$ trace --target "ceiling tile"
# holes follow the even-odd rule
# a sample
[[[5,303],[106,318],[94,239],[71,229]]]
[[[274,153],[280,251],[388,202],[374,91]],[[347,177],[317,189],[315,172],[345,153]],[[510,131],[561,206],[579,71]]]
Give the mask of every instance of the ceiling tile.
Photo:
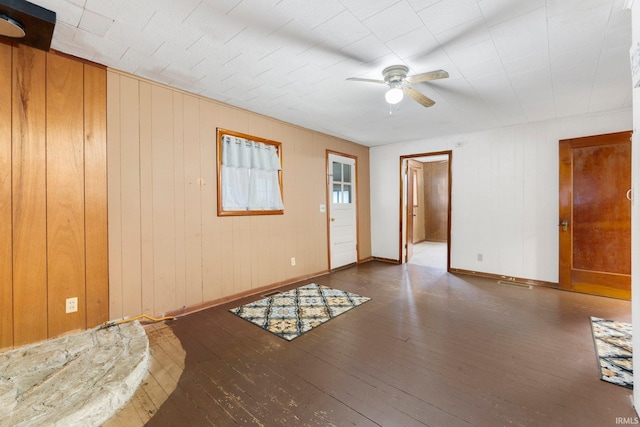
[[[586,11],[604,5],[612,6],[613,2],[610,0],[546,0],[546,4],[547,14],[550,18],[560,14],[572,13],[576,11]]]
[[[386,42],[386,45],[399,57],[403,59],[416,56],[421,54],[425,55],[440,48],[440,45],[438,41],[426,27],[420,26],[414,30]]]
[[[156,12],[142,29],[142,33],[150,36],[153,35],[153,38],[171,42],[177,49],[186,49],[203,36],[202,33],[196,29],[190,29],[186,31],[181,26],[173,25],[173,20],[171,16],[160,12]]]
[[[196,31],[207,36],[207,37],[220,43],[224,43],[245,29],[245,24],[236,20],[230,19],[224,12],[220,10],[217,3],[207,2],[203,2],[182,22],[182,26],[176,27],[181,30]]]
[[[465,46],[458,48],[453,47],[447,50],[449,56],[457,66],[461,73],[470,78],[476,78],[501,72],[503,70],[502,63],[495,46],[491,40],[485,40],[477,44],[469,46]]]
[[[348,58],[353,59],[358,62],[362,62],[367,63],[390,53],[389,47],[382,42],[381,42],[379,38],[372,34],[370,34],[342,48],[341,50]]]
[[[632,103],[628,51],[631,41],[631,16],[622,9],[622,0],[322,0],[33,0],[59,14],[52,44],[54,49],[196,93],[251,111],[261,112],[295,124],[372,145],[594,112],[629,110]],[[406,64],[410,74],[445,68],[451,77],[413,86],[437,102],[427,110],[408,98],[392,109],[382,99],[387,86],[345,80],[348,76],[380,79],[382,68],[394,64]]]
[[[494,26],[489,30],[496,48],[500,56],[502,62],[512,61],[532,55],[548,55],[547,26],[545,13],[544,9],[537,9],[532,12],[517,17]],[[521,31],[522,28],[527,28],[527,31]]]
[[[442,0],[408,0],[409,3],[414,10],[418,12]]]
[[[316,40],[325,41],[327,46],[332,46],[336,48],[341,48],[349,45],[369,35],[370,31],[347,10],[335,16],[323,23],[312,29],[311,33]],[[303,34],[302,32],[298,32],[297,35]]]
[[[316,27],[345,11],[346,9],[338,0],[324,0],[320,2],[316,0],[284,0],[278,5],[285,15],[295,18],[295,23],[298,28],[304,28],[308,30],[312,30]]]
[[[90,49],[95,53],[92,57],[86,59],[94,60],[95,57],[99,55],[101,59],[109,59],[109,62],[116,64],[118,62],[110,58],[120,58],[126,50],[126,47],[81,29],[79,29],[74,33],[73,44],[81,48]],[[112,64],[104,64],[108,66]]]
[[[539,52],[526,56],[521,56],[515,59],[502,62],[504,68],[509,76],[523,73],[533,69],[536,69],[542,67],[549,69],[551,68],[549,62],[548,53],[544,52]]]
[[[152,54],[165,42],[162,39],[154,38],[152,34],[146,33],[142,33],[140,29],[123,23],[119,21],[115,21],[104,37],[114,42],[130,48],[134,48],[140,52],[148,52],[148,56]]]
[[[362,21],[382,12],[384,14],[392,14],[396,12],[392,9],[395,7],[404,7],[404,1],[392,0],[372,0],[365,2],[358,0],[341,0],[341,3],[358,19]]]
[[[550,48],[550,54],[554,57],[561,56],[571,51],[579,50],[584,53],[579,56],[589,56],[598,55],[608,22],[611,8],[608,4],[597,8],[585,10],[574,10],[553,16],[548,19],[548,36]]]
[[[110,18],[105,17],[89,10],[85,10],[83,14],[79,24],[79,28],[92,33],[96,35],[101,37],[105,36],[110,29],[114,22],[114,20]]]
[[[483,16],[488,26],[491,27],[524,15],[540,8],[546,16],[546,11],[545,6],[546,0],[482,0],[477,2],[481,10]]]
[[[378,13],[363,21],[363,22],[381,41],[386,42],[397,38],[421,27],[423,23],[420,18],[412,8],[406,2],[402,1],[397,3],[380,13]]]
[[[420,17],[428,28],[435,34],[450,30],[475,19],[482,18],[480,9],[476,0],[451,0],[447,1],[440,1],[426,8],[419,12]]]
[[[462,48],[468,46],[477,45],[482,42],[491,39],[491,36],[488,27],[486,26],[483,18],[474,18],[474,19],[461,26],[435,34],[435,36],[441,48],[445,50]]]
[[[123,23],[132,25],[141,28],[146,24],[156,11],[152,3],[147,0],[140,0],[136,1],[126,0],[87,0],[86,9],[99,14],[103,16],[111,18]]]

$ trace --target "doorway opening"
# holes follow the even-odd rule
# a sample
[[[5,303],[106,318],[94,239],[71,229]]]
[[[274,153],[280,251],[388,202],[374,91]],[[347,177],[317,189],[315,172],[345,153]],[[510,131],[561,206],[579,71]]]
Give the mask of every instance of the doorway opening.
[[[400,235],[400,245],[401,263],[411,263],[450,271],[451,191],[451,151],[437,152],[400,156],[401,175],[400,180],[401,189],[400,196],[400,216],[401,220]]]

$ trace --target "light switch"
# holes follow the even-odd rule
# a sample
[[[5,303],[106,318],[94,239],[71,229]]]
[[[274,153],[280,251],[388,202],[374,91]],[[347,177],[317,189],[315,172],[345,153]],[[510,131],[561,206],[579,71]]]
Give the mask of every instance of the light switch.
[[[320,212],[322,213],[326,212],[326,206],[324,204],[320,204]]]

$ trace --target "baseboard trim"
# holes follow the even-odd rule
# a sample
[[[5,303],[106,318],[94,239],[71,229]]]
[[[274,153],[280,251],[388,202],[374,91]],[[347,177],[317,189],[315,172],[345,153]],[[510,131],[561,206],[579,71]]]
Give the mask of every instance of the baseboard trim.
[[[329,273],[332,273],[350,268],[364,263],[372,261],[373,260],[372,256],[364,259],[360,259],[355,262],[348,264],[332,269],[329,270]]]
[[[378,261],[388,263],[396,264],[397,265],[402,263],[399,260],[387,258],[379,257],[373,257],[371,258],[375,261]]]
[[[202,303],[184,307],[180,309],[167,312],[162,316],[180,317],[224,304],[247,297],[256,295],[260,295],[281,287],[290,285],[295,283],[329,274],[331,271],[326,270],[306,275],[299,276],[279,282],[231,295]]]
[[[503,275],[483,272],[478,272],[464,269],[450,268],[449,272],[451,273],[474,276],[487,278],[505,282],[513,282],[521,284],[538,286],[543,287],[558,289],[559,287],[558,283],[549,282],[530,279]]]

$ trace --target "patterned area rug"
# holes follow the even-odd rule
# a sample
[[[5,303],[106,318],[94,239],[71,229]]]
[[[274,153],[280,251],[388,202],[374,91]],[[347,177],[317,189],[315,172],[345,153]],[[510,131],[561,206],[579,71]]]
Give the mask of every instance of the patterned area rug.
[[[290,341],[329,320],[370,300],[370,298],[361,296],[356,294],[312,283],[292,290],[270,296],[257,301],[234,308],[229,310],[242,318],[249,321],[286,340]]]
[[[628,388],[633,388],[632,338],[632,325],[628,323],[603,319],[596,317],[591,317],[591,323],[594,340],[600,371],[600,378],[605,381]]]

